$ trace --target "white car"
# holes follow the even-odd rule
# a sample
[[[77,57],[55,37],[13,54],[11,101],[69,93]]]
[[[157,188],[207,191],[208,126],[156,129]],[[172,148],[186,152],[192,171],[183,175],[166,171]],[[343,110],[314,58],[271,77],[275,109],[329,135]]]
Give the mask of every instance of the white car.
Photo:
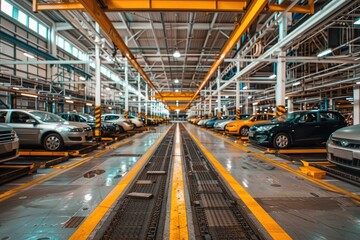
[[[128,120],[132,121],[130,122],[136,126],[134,127],[141,127],[143,126],[143,122],[136,117],[132,116],[130,116],[129,115]]]
[[[130,131],[134,129],[134,125],[129,121],[129,119],[124,118],[122,115],[118,114],[104,114],[101,116],[101,120],[107,122],[112,122],[118,124],[119,128],[119,133],[125,132],[126,131]]]

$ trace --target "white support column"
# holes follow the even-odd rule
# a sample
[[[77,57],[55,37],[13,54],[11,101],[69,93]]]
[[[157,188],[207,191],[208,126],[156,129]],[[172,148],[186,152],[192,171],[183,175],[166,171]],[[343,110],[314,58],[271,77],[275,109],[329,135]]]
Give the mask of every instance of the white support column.
[[[353,94],[354,101],[353,110],[353,125],[358,124],[360,124],[360,86],[358,85],[354,87]]]
[[[252,107],[253,115],[257,113],[257,105],[252,105]]]
[[[212,118],[213,117],[212,108],[212,95],[211,84],[208,85],[210,85],[209,88],[209,118]]]
[[[98,44],[96,43],[100,42],[99,36],[97,33],[96,37],[95,42],[95,137],[100,139],[101,135],[101,75],[100,68],[101,70],[100,53],[100,48]],[[96,31],[100,33],[100,29],[98,23],[96,23]]]
[[[250,94],[246,94],[245,97],[245,107],[244,105],[245,109],[245,114],[250,114],[249,99],[248,97],[249,95]]]
[[[146,83],[145,90],[145,124],[148,125],[148,86]]]
[[[329,103],[328,107],[328,110],[334,110],[333,99],[331,98],[330,97],[329,101],[328,105]]]
[[[236,81],[236,94],[235,92],[236,96],[235,104],[236,110],[236,119],[239,120],[240,120],[240,82],[238,78]]]
[[[293,99],[289,98],[287,100],[287,110],[288,112],[292,112],[293,110]]]
[[[138,118],[141,118],[141,76],[139,72],[138,75]]]
[[[218,97],[217,95],[218,105],[217,103],[218,107],[218,111],[217,116],[219,120],[221,117],[221,96],[220,85],[221,75],[220,68],[218,68],[217,81]]]
[[[124,58],[125,62],[125,72],[124,70],[125,78],[125,118],[128,118],[129,112],[129,90],[128,86],[129,82],[128,81],[129,69],[128,62],[127,58]],[[128,38],[129,37],[125,36],[125,44],[128,45]]]
[[[205,89],[204,94],[203,109],[204,113],[204,117],[205,119],[208,118],[207,110],[206,106],[207,104],[206,103],[207,99],[206,101],[207,93]]]

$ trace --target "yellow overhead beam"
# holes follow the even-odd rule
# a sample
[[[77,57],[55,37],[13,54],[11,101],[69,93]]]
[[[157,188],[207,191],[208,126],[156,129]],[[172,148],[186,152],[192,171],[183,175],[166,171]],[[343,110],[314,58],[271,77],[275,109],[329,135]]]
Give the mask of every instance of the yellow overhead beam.
[[[229,11],[236,12],[243,11],[246,6],[246,0],[129,0],[108,0],[104,2],[106,6],[103,10],[110,11],[209,11]],[[33,4],[33,11],[52,10],[83,10],[85,9],[83,5],[76,2],[74,3],[37,3]],[[37,2],[39,0],[33,0],[33,2]]]
[[[181,111],[185,111],[186,110],[186,106],[180,106],[168,105],[169,111],[178,111],[176,110]]]
[[[310,14],[314,14],[315,10],[314,4],[314,0],[308,0],[308,5],[304,6],[294,6],[290,9],[287,11],[290,12],[305,13]],[[292,3],[284,1],[279,5],[270,4],[268,5],[268,9],[269,11],[278,12],[282,12],[286,10],[290,5]]]
[[[150,96],[157,99],[161,99],[165,101],[177,101],[175,100],[182,101],[190,101],[194,95],[194,93],[192,92],[163,92],[162,91],[161,96],[158,94],[153,95],[155,96]]]
[[[250,26],[264,8],[268,2],[268,0],[257,0],[252,2],[242,19],[240,23],[233,32],[220,53],[218,58],[213,64],[209,71],[206,75],[203,81],[200,85],[195,94],[189,103],[188,102],[187,108],[189,108],[191,103],[192,103],[200,92],[202,88],[206,85],[210,78],[217,70],[220,65],[224,60],[224,59],[233,48],[239,39]]]

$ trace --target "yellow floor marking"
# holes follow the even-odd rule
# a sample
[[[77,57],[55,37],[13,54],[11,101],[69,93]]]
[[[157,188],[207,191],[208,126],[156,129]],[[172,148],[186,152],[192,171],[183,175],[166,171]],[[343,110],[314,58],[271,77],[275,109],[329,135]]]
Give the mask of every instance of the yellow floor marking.
[[[137,162],[131,169],[119,182],[109,194],[105,198],[93,211],[78,228],[68,240],[74,240],[87,239],[104,216],[118,198],[124,191],[128,186],[133,179],[139,172],[141,170],[151,154],[154,152],[159,144],[167,134],[171,127],[169,127],[156,142]]]
[[[285,163],[282,163],[267,157],[262,154],[257,153],[248,148],[232,142],[233,141],[211,134],[214,136],[219,138],[237,148],[241,149],[241,150],[252,154],[257,157],[265,160],[279,167],[305,179],[318,185],[330,191],[341,193],[350,197],[356,202],[360,202],[360,196],[357,195],[351,192],[321,180],[310,177],[305,174],[304,174],[299,170],[297,170],[289,166]]]
[[[26,189],[30,189],[30,188],[40,184],[57,176],[90,160],[95,157],[101,156],[102,155],[114,149],[107,149],[97,153],[96,153],[91,156],[80,160],[68,165],[60,166],[54,168],[54,171],[26,183],[0,194],[0,202],[1,202],[14,196],[20,192],[21,191]],[[131,140],[126,140],[128,141],[123,141],[116,144],[115,143],[116,147],[118,147],[125,144],[129,142]]]
[[[281,239],[283,240],[288,239],[292,239],[284,230],[257,202],[237,181],[222,165],[199,141],[188,129],[188,133],[200,148],[215,168],[220,175],[230,186],[237,195],[254,215],[260,223],[268,233],[273,239]]]
[[[175,150],[173,160],[173,168],[171,192],[170,220],[170,228],[169,239],[176,240],[185,240],[189,238],[188,233],[187,219],[185,197],[184,184],[183,173],[183,169],[182,162],[183,158],[181,150],[180,134],[179,125],[177,124],[175,139]]]

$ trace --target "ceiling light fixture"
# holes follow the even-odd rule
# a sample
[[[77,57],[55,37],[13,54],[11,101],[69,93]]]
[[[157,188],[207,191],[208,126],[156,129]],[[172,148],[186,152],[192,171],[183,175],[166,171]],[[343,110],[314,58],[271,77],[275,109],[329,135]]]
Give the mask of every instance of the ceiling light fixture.
[[[104,88],[108,91],[111,89],[108,87]]]
[[[14,90],[21,90],[17,87],[13,87]]]
[[[247,90],[248,88],[248,86],[244,86],[243,89],[243,90]]]
[[[92,106],[92,103],[86,103],[86,106]]]
[[[38,96],[30,94],[21,93],[22,96],[26,96],[30,97],[37,98]]]
[[[297,86],[301,84],[301,82],[296,82],[291,85],[296,86]]]
[[[331,53],[332,53],[332,49],[330,48],[325,50],[324,50],[319,53],[318,53],[317,57],[322,57]]]
[[[67,103],[74,103],[74,101],[70,100],[66,100]]]
[[[274,79],[278,76],[276,74],[272,74],[274,75],[269,76],[269,79]]]
[[[177,58],[181,57],[181,53],[177,50],[173,53],[173,57],[176,58]]]
[[[27,57],[32,59],[35,58],[33,55],[27,53],[23,53],[23,55]]]
[[[360,80],[359,82],[356,82],[356,84],[360,84]]]
[[[251,94],[249,97],[248,95],[248,99],[251,99],[252,98]]]
[[[85,77],[81,76],[78,78],[83,81],[87,80],[86,79]]]
[[[179,90],[177,89],[175,89],[175,92],[179,92]]]
[[[176,79],[175,78],[174,83],[179,83],[179,81],[180,80]]]

